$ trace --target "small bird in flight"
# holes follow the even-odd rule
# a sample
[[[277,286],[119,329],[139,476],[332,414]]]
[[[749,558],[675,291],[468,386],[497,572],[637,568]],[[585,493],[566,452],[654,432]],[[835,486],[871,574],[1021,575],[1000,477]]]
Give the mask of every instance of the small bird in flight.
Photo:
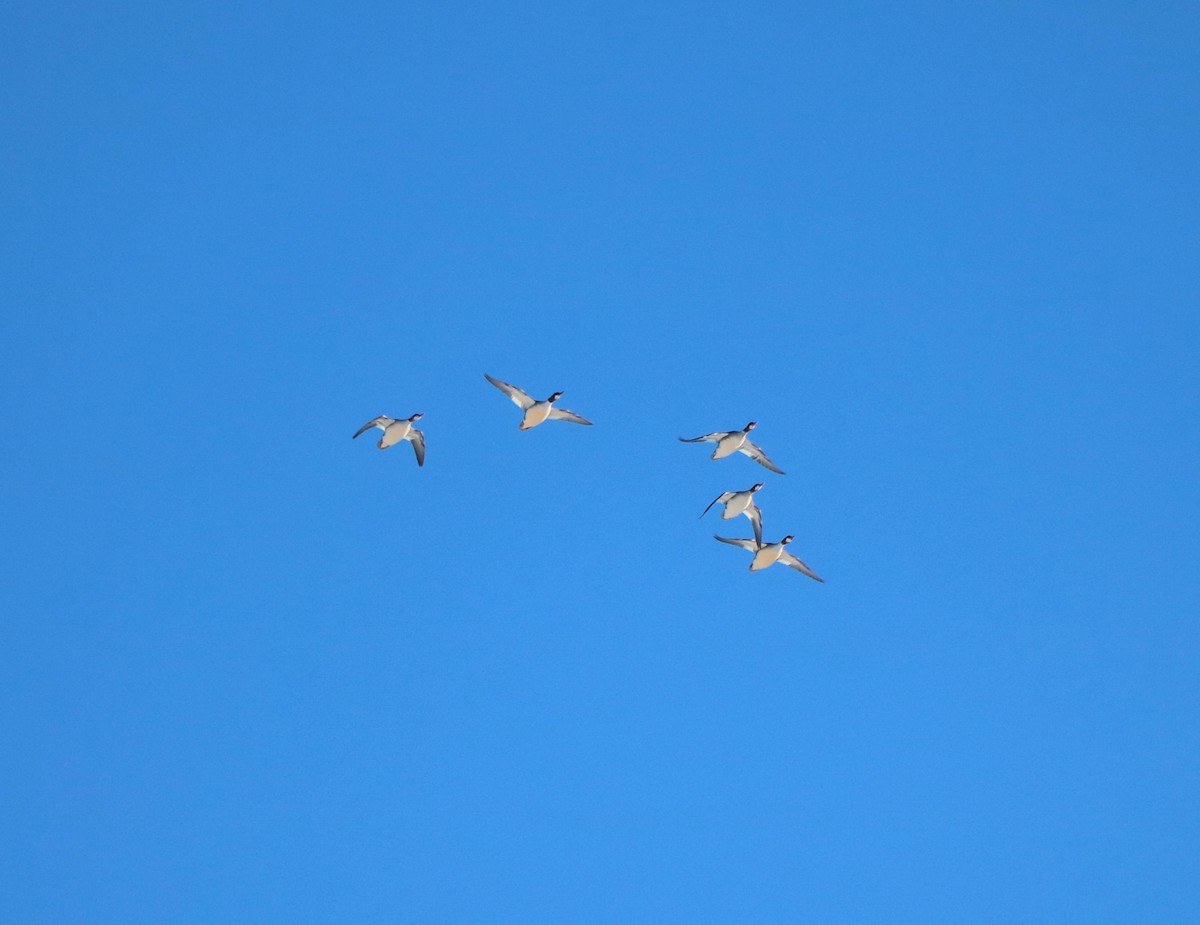
[[[724,492],[708,505],[700,517],[704,516],[714,505],[720,503],[724,505],[722,519],[731,520],[740,515],[746,516],[750,521],[754,530],[756,541],[761,544],[762,540],[762,524],[761,511],[757,506],[754,500],[754,494],[764,487],[764,483],[758,483],[746,490],[734,492]]]
[[[379,449],[386,449],[401,441],[407,440],[411,442],[419,466],[423,466],[425,455],[425,444],[423,432],[412,425],[423,416],[423,413],[416,413],[407,419],[393,419],[385,415],[381,415],[364,424],[352,437],[356,438],[375,426],[383,431],[383,435],[378,444]]]
[[[775,465],[757,445],[749,440],[749,432],[757,426],[757,422],[751,420],[743,430],[728,432],[716,432],[693,438],[677,438],[682,442],[712,442],[718,444],[711,457],[715,460],[729,456],[736,452],[741,452],[770,470],[781,475],[785,473]]]
[[[555,392],[543,401],[536,400],[522,390],[512,385],[484,374],[487,380],[511,399],[524,413],[519,429],[528,430],[548,420],[561,420],[592,426],[592,422],[573,412],[563,408],[554,407],[554,403],[565,393],[561,391]]]
[[[777,543],[765,544],[748,539],[730,538],[714,535],[714,538],[724,543],[739,546],[754,553],[754,557],[749,567],[751,571],[763,570],[778,561],[820,582],[825,583],[813,570],[798,558],[785,550],[784,546],[793,541],[794,537],[790,534]]]

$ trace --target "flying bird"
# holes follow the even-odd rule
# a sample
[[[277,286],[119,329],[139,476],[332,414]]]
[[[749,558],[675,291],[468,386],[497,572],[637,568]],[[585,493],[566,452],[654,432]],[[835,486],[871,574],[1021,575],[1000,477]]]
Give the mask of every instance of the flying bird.
[[[536,400],[522,390],[512,385],[484,374],[487,380],[511,399],[524,413],[519,429],[528,430],[548,420],[561,420],[591,426],[592,422],[573,412],[563,408],[554,407],[554,403],[565,393],[557,391],[543,401]]]
[[[765,544],[748,539],[730,538],[714,535],[714,538],[724,543],[739,546],[754,553],[754,557],[749,567],[751,571],[763,570],[778,561],[820,582],[825,582],[813,570],[798,558],[785,550],[784,546],[793,541],[794,537],[790,534],[777,543]]]
[[[754,502],[754,494],[764,487],[764,483],[758,483],[746,490],[734,492],[724,492],[711,502],[700,517],[704,516],[714,505],[720,503],[724,505],[722,519],[731,520],[740,515],[746,516],[750,521],[754,530],[756,540],[760,545],[762,541],[762,526],[761,511]]]
[[[425,455],[425,444],[423,432],[412,425],[423,416],[423,413],[416,413],[406,419],[393,419],[385,415],[381,415],[364,424],[352,437],[356,438],[375,426],[383,431],[383,435],[378,444],[379,449],[386,449],[399,442],[406,440],[411,442],[419,466],[423,466]]]
[[[682,442],[710,442],[718,444],[711,457],[715,460],[729,456],[736,452],[741,452],[770,470],[781,475],[785,473],[775,465],[757,445],[749,440],[749,432],[757,426],[757,422],[751,420],[743,430],[728,432],[716,432],[693,438],[677,438]]]

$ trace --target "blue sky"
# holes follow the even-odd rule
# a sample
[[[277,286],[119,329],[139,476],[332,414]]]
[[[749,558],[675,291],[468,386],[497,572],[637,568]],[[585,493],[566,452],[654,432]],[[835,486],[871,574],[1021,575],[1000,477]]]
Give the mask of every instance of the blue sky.
[[[1200,903],[1197,550],[1199,15],[1191,4],[523,4],[9,4],[0,15],[1,390],[7,415],[0,455],[0,685],[5,747],[0,763],[0,918],[16,923],[365,922],[1191,922]],[[760,481],[766,538],[787,534],[826,585],[780,567],[750,575],[749,555],[710,538],[750,527],[696,516],[715,495]],[[596,421],[517,432],[518,411],[482,379],[488,371]],[[349,437],[369,417],[424,412],[428,462]],[[748,422],[786,477],[675,440]]]

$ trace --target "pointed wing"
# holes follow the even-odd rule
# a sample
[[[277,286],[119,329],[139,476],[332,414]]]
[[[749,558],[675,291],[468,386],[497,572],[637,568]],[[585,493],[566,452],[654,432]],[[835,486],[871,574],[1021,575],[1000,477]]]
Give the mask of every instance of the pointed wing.
[[[824,583],[824,580],[817,575],[814,571],[798,558],[785,550],[781,553],[778,561],[792,568],[797,570],[819,582]]]
[[[549,414],[549,418],[555,420],[561,420],[586,425],[592,425],[592,422],[573,412],[566,409],[552,406]]]
[[[371,428],[378,426],[383,427],[383,416],[378,416],[365,424],[354,434],[352,439],[356,438]]]
[[[711,502],[705,509],[700,516],[701,519],[716,503],[727,503],[733,494],[729,492],[724,492]]]
[[[739,452],[743,453],[770,470],[782,475],[786,474],[774,464],[759,447],[747,439],[739,450]]]
[[[526,410],[535,403],[534,399],[522,390],[510,384],[494,378],[487,374],[484,374],[487,380],[511,399],[521,410]]]
[[[761,510],[752,501],[743,513],[750,520],[753,527],[757,543],[762,545],[762,525]]]
[[[680,442],[718,442],[727,435],[727,432],[716,432],[693,438],[678,438]]]
[[[759,546],[754,541],[749,539],[731,538],[724,537],[714,534],[714,538],[724,543],[741,547],[753,552],[757,552]]]
[[[423,466],[425,455],[425,442],[423,432],[414,428],[410,430],[410,434],[408,438],[412,444],[416,457],[419,466]]]

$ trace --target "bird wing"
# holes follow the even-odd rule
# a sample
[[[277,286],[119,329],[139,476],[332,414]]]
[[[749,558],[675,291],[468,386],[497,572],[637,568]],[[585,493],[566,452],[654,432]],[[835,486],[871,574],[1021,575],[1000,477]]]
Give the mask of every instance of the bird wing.
[[[761,510],[751,501],[744,513],[751,522],[753,527],[757,543],[762,545],[762,523]]]
[[[522,390],[510,384],[494,378],[487,374],[484,374],[486,379],[505,394],[519,407],[523,410],[526,410],[536,402],[532,397]]]
[[[813,570],[797,557],[784,550],[781,553],[778,561],[792,568],[797,570],[819,582],[824,583],[824,580],[817,575]]]
[[[555,420],[562,420],[585,425],[592,425],[592,422],[569,410],[562,408],[552,406],[549,414],[549,418]]]
[[[356,438],[373,427],[378,426],[382,428],[383,416],[378,416],[365,424],[354,434],[352,439]]]
[[[714,538],[724,543],[741,547],[753,552],[757,552],[758,548],[758,544],[753,540],[748,539],[732,538],[723,537],[715,534]]]
[[[718,503],[727,503],[731,497],[731,492],[724,492],[712,501],[705,509],[700,516],[701,519],[712,507],[714,505]]]
[[[692,438],[678,438],[680,442],[718,442],[727,435],[728,432],[716,432]]]
[[[423,431],[413,428],[411,430],[408,438],[412,444],[416,457],[419,466],[423,466],[425,455],[425,443]]]
[[[784,474],[783,470],[779,469],[766,455],[759,447],[747,439],[739,449],[739,452],[743,453],[770,470],[782,475]]]

